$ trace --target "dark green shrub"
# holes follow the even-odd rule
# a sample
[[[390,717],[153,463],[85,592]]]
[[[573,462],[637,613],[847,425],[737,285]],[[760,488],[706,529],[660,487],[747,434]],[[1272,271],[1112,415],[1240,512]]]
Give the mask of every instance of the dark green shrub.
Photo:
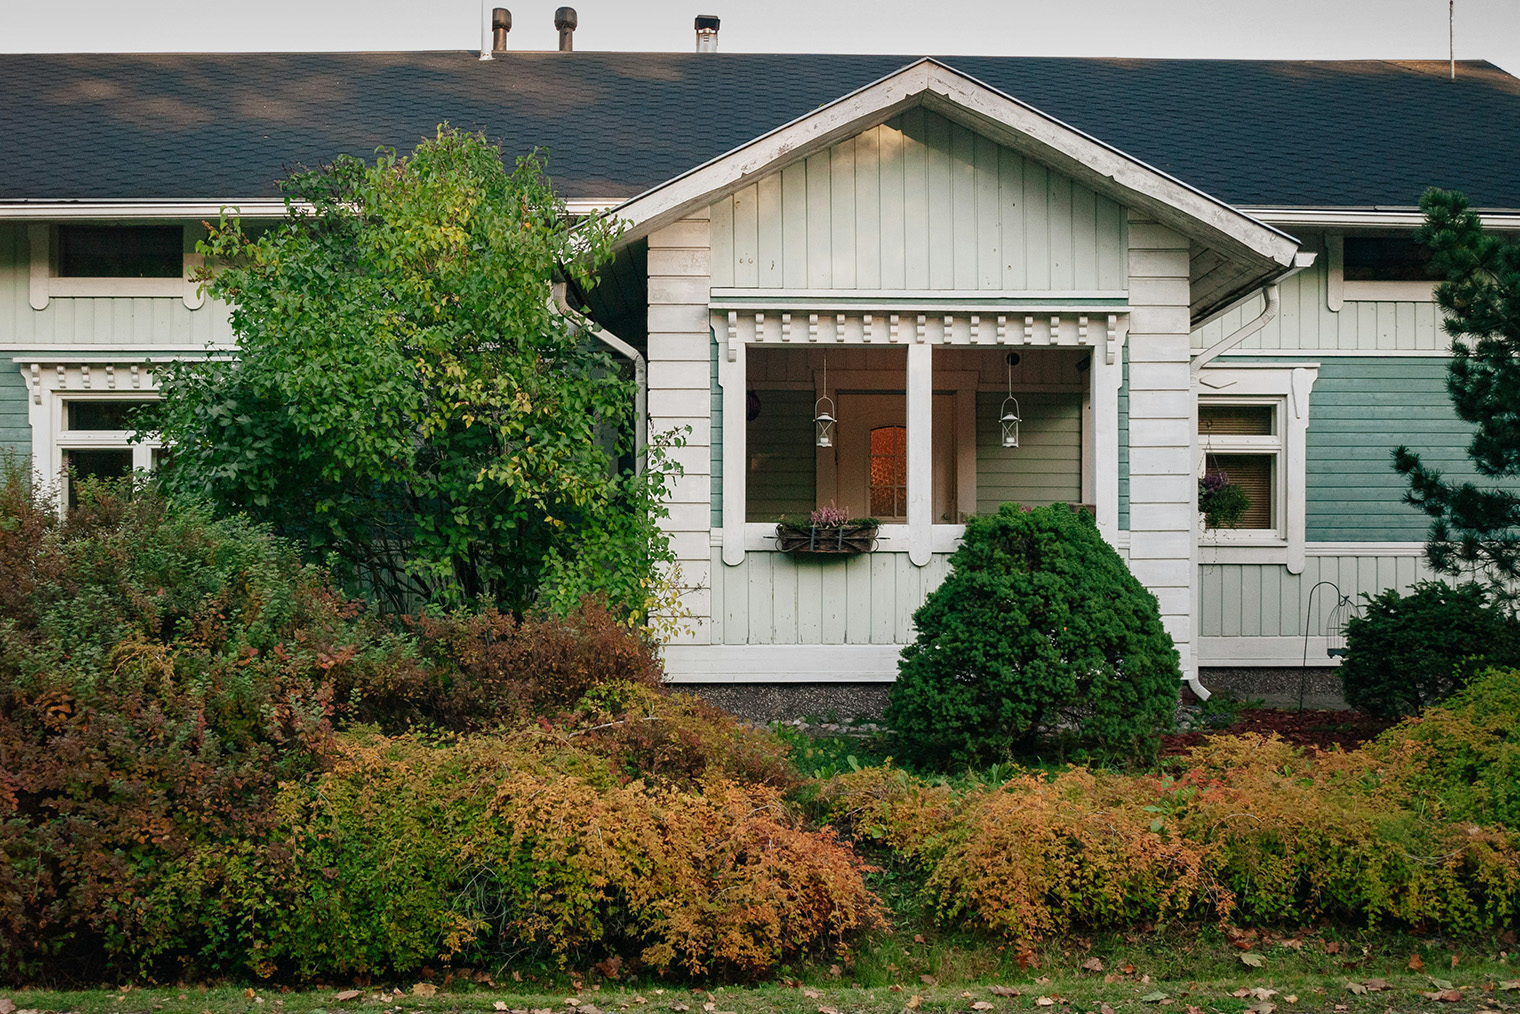
[[[1162,626],[1156,602],[1102,538],[1091,516],[1060,504],[1032,510],[1006,505],[995,515],[970,519],[962,546],[951,559],[953,571],[914,616],[918,639],[904,650],[887,710],[902,755],[924,765],[991,763],[1029,746],[1036,736],[1058,732],[1110,755],[1127,757],[1152,753],[1174,713],[1181,676],[1177,652]]]
[[[1347,655],[1340,672],[1348,705],[1362,712],[1387,717],[1411,715],[1459,690],[1476,673],[1489,665],[1520,665],[1520,623],[1490,602],[1488,592],[1478,584],[1452,585],[1431,581],[1416,584],[1406,596],[1393,589],[1367,599],[1364,610],[1346,624]]]

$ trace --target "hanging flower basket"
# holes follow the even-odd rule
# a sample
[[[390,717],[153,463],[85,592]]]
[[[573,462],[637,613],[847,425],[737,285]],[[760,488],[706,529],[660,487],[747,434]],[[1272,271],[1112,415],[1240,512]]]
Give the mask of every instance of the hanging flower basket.
[[[854,522],[833,526],[794,525],[785,523],[777,523],[777,545],[781,551],[791,553],[835,554],[850,555],[871,552],[875,547],[878,530],[878,524]]]
[[[777,525],[777,546],[782,552],[795,553],[850,555],[870,552],[875,548],[879,524],[874,518],[850,519],[846,511],[831,506],[813,511],[808,523],[793,523],[782,517]]]

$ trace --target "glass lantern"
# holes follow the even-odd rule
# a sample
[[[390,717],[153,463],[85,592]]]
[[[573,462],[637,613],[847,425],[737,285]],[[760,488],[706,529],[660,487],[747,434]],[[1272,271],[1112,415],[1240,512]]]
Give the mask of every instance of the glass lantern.
[[[1017,448],[1019,444],[1019,425],[1021,421],[1018,400],[1010,395],[1004,400],[1000,414],[1001,436],[1002,446],[1006,448]]]
[[[815,401],[815,443],[817,447],[826,448],[833,446],[834,430],[836,420],[833,414],[834,406],[832,400],[825,396]]]

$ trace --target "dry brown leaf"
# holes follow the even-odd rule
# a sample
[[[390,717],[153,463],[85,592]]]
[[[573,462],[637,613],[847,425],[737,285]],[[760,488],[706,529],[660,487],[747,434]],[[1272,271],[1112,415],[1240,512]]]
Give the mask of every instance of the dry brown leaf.
[[[933,986],[938,984],[938,980],[934,976],[927,974],[920,975],[921,982],[926,985]]]
[[[1462,998],[1461,990],[1456,989],[1451,989],[1429,992],[1422,992],[1420,995],[1424,998],[1435,1001],[1451,1003],[1460,1002]]]
[[[1135,969],[1132,963],[1127,963],[1120,968],[1120,970],[1123,974],[1128,975],[1133,974]]]
[[[1327,941],[1324,945],[1324,951],[1328,954],[1336,954],[1341,952],[1342,948],[1340,943],[1333,941]]]
[[[1283,998],[1288,1004],[1296,1004],[1298,1001],[1298,996],[1294,994],[1289,994]]]
[[[635,1005],[643,1005],[648,1003],[647,999],[640,995],[635,995],[630,1002]]]
[[[435,996],[438,987],[429,983],[417,983],[412,986],[411,991],[412,995],[424,998]]]
[[[904,991],[904,987],[899,984],[893,984],[888,987],[888,992],[899,993]]]
[[[1347,982],[1345,986],[1346,990],[1356,995],[1363,995],[1368,993],[1368,988],[1364,984],[1356,982]]]
[[[924,937],[920,934],[915,934],[913,938],[913,943],[921,944],[925,943]]]
[[[1241,961],[1246,965],[1252,967],[1262,967],[1265,963],[1265,958],[1261,953],[1248,951],[1239,955]]]
[[[1152,980],[1148,974],[1144,974],[1140,980],[1141,984],[1150,984]]]
[[[1092,957],[1082,963],[1081,968],[1088,971],[1097,972],[1102,972],[1106,969],[1103,963],[1098,957]]]
[[[1037,1006],[1052,1006],[1055,1004],[1055,1000],[1048,996],[1039,996],[1034,1001]]]
[[[685,1012],[690,1010],[690,1006],[687,1004],[678,1002],[671,1005],[670,1009],[679,1012]]]
[[[917,1010],[922,1004],[922,997],[918,995],[912,995],[907,1002],[906,1007],[911,1010]]]
[[[991,1010],[995,1007],[991,1002],[983,1000],[974,1002],[971,1006],[971,1009],[980,1011]]]
[[[0,997],[0,1014],[15,1014],[17,1008],[14,1002],[9,997]]]
[[[1415,953],[1411,957],[1406,967],[1408,971],[1421,972],[1425,970],[1425,964],[1419,954]]]
[[[1265,1001],[1276,995],[1278,991],[1262,987],[1255,987],[1248,990],[1248,995],[1257,1000]]]
[[[254,997],[255,991],[251,988],[245,988],[244,993],[245,998],[249,998],[250,999]]]
[[[1035,978],[1034,983],[1037,985],[1046,985],[1050,984],[1052,980],[1048,977],[1042,977]]]
[[[834,1008],[827,1006],[820,1006],[817,1010],[817,1014],[841,1014],[841,1012]]]
[[[1288,938],[1279,942],[1279,946],[1296,950],[1301,950],[1303,946],[1303,940],[1296,938]]]
[[[817,999],[821,997],[821,993],[812,989],[805,989],[802,991],[805,998],[812,999]]]
[[[1364,984],[1368,990],[1373,992],[1386,990],[1392,987],[1386,980],[1379,978],[1372,978],[1374,979],[1365,980]]]
[[[338,1001],[346,1001],[354,999],[361,995],[361,991],[357,989],[350,989],[338,992],[334,995],[334,999]]]
[[[1499,982],[1499,989],[1507,991],[1520,991],[1520,980],[1507,980]]]
[[[1236,998],[1245,998],[1249,996],[1251,992],[1250,988],[1242,987],[1234,991],[1231,995]]]
[[[1099,1014],[1115,1014],[1114,1008],[1107,1004],[1101,1004],[1099,1010]]]
[[[837,964],[831,964],[828,970],[829,975],[834,978],[839,978],[842,974],[842,968]]]
[[[972,993],[968,991],[962,991],[960,996],[965,999],[969,999],[973,997]]]
[[[1253,1014],[1272,1014],[1277,1010],[1276,1005],[1268,1001],[1259,1001],[1249,1007],[1247,1010]]]
[[[1119,981],[1120,977],[1117,973],[1109,973],[1104,975],[1104,983],[1109,984]]]
[[[1450,958],[1450,965],[1451,969],[1457,968],[1460,960],[1459,955],[1454,953]]]
[[[1204,1014],[1202,1008],[1191,1005],[1190,1004],[1186,1009],[1185,1014]]]
[[[999,985],[989,986],[989,992],[996,996],[1007,997],[1016,997],[1022,995],[1022,991],[1016,988]]]
[[[703,1003],[703,1010],[709,1012],[715,1011],[717,1006],[715,1001],[708,1001]]]

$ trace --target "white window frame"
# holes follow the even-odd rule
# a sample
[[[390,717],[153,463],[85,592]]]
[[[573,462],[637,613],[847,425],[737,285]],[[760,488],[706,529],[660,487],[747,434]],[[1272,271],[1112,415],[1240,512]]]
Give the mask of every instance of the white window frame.
[[[28,387],[29,420],[32,431],[32,469],[45,486],[57,486],[66,451],[89,449],[130,449],[134,472],[151,470],[154,451],[164,446],[154,435],[139,443],[131,442],[133,431],[119,430],[72,431],[67,428],[67,403],[73,401],[134,401],[149,402],[158,400],[157,384],[147,363],[21,361],[19,365]]]
[[[1271,437],[1213,437],[1206,446],[1206,438],[1199,433],[1198,453],[1201,466],[1206,449],[1212,453],[1268,451],[1278,455],[1274,489],[1276,528],[1263,530],[1205,529],[1199,516],[1200,563],[1244,563],[1285,565],[1291,573],[1301,573],[1304,567],[1306,524],[1306,450],[1310,392],[1318,374],[1319,364],[1254,363],[1204,367],[1200,370],[1197,392],[1198,405],[1276,405],[1275,435]]]
[[[195,241],[199,234],[199,226],[182,225],[182,269],[180,278],[65,277],[57,275],[56,253],[58,224],[33,222],[28,226],[29,256],[29,301],[34,310],[45,310],[52,298],[165,297],[180,298],[188,309],[197,309],[204,304],[204,296],[200,284],[191,280],[191,274],[203,264],[203,256],[195,252]]]
[[[1330,310],[1338,312],[1346,301],[1423,302],[1434,302],[1437,281],[1384,281],[1346,280],[1344,276],[1344,233],[1327,234],[1327,303]]]

